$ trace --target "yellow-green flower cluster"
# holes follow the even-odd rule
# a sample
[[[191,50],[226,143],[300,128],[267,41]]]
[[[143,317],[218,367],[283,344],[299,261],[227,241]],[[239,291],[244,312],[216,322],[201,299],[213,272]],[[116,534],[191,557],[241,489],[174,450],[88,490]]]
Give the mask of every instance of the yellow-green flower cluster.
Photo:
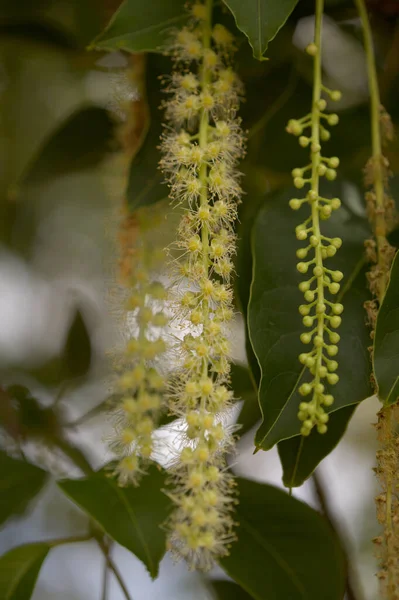
[[[185,426],[180,450],[174,466],[175,489],[171,495],[176,507],[170,522],[170,546],[181,556],[185,557],[193,567],[209,568],[214,558],[226,554],[228,545],[233,538],[231,512],[234,501],[232,478],[226,469],[225,455],[233,443],[232,433],[223,423],[223,415],[232,401],[232,393],[229,387],[229,344],[225,331],[233,316],[230,279],[233,268],[232,258],[235,248],[233,225],[241,192],[236,165],[243,152],[244,140],[236,114],[241,87],[236,75],[227,62],[233,48],[233,36],[221,25],[211,25],[212,0],[193,4],[189,24],[176,34],[172,47],[175,67],[167,88],[170,96],[165,105],[168,124],[162,139],[163,156],[161,166],[170,187],[170,196],[182,213],[177,244],[176,318],[185,334],[177,346],[181,364],[170,385],[170,412],[183,419]]]
[[[333,403],[333,397],[328,391],[326,385],[335,385],[339,379],[337,372],[338,364],[335,358],[338,352],[339,334],[335,331],[341,324],[341,315],[344,308],[342,304],[328,299],[327,293],[334,295],[338,294],[343,275],[341,271],[328,269],[324,264],[327,259],[334,256],[342,243],[341,238],[330,238],[322,235],[319,222],[325,220],[342,205],[338,198],[329,199],[321,196],[319,192],[319,181],[322,176],[331,181],[337,177],[336,169],[339,165],[339,159],[335,157],[328,158],[321,155],[321,142],[330,139],[328,127],[338,124],[338,115],[326,113],[327,103],[321,96],[323,91],[334,101],[338,101],[341,96],[340,92],[326,88],[321,82],[321,2],[317,2],[315,41],[307,47],[307,53],[314,57],[314,82],[312,111],[301,119],[288,121],[287,131],[299,137],[301,147],[310,148],[310,163],[304,167],[294,169],[292,173],[295,187],[301,189],[308,185],[308,190],[305,197],[291,199],[290,206],[295,211],[305,205],[310,208],[310,215],[296,229],[296,239],[307,242],[305,246],[297,250],[297,256],[300,260],[296,267],[301,274],[310,273],[310,278],[300,283],[299,288],[304,295],[305,303],[300,305],[299,311],[303,318],[303,323],[309,330],[301,335],[301,341],[307,345],[311,344],[311,350],[300,354],[299,360],[310,372],[310,380],[299,387],[299,393],[303,396],[310,396],[309,402],[300,402],[298,417],[302,421],[301,434],[307,437],[315,425],[319,433],[325,433],[327,429],[328,415],[324,409]],[[309,129],[308,136],[303,134]]]
[[[145,229],[152,217],[142,215],[139,220],[134,242],[129,253],[130,260],[128,294],[125,306],[127,314],[127,327],[134,333],[126,342],[122,356],[118,361],[118,375],[116,383],[116,399],[113,409],[113,419],[115,426],[115,433],[111,446],[119,458],[115,469],[120,485],[137,484],[144,473],[154,450],[154,432],[158,425],[163,407],[163,398],[165,391],[165,379],[159,367],[159,359],[166,350],[166,344],[162,336],[163,330],[168,322],[164,307],[167,291],[161,282],[151,278],[151,273],[160,261],[161,256],[159,250],[146,238]]]

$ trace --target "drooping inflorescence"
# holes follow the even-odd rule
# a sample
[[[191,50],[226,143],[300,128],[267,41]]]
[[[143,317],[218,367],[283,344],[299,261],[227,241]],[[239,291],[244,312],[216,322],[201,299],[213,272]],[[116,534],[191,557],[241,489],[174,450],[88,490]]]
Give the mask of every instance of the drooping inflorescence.
[[[315,425],[319,433],[325,433],[327,429],[328,415],[324,410],[333,403],[333,396],[326,392],[325,381],[330,385],[336,384],[339,378],[336,372],[338,364],[335,358],[338,352],[339,334],[335,331],[341,323],[342,304],[328,299],[327,294],[337,295],[343,275],[341,271],[328,269],[325,265],[326,259],[334,256],[343,243],[340,238],[328,238],[321,233],[320,222],[329,218],[334,211],[342,205],[339,198],[326,198],[321,196],[319,190],[319,181],[322,176],[332,182],[336,177],[336,169],[339,165],[338,157],[327,158],[321,155],[321,142],[330,139],[330,133],[327,127],[338,124],[338,115],[326,113],[327,103],[322,96],[323,91],[333,101],[339,101],[341,95],[339,91],[327,89],[321,82],[321,25],[323,10],[323,0],[317,0],[316,5],[315,30],[314,42],[308,45],[307,52],[314,59],[312,111],[300,120],[290,120],[287,126],[287,131],[299,137],[299,144],[305,148],[310,147],[310,163],[304,167],[294,169],[292,173],[295,187],[301,189],[308,185],[308,190],[304,198],[290,200],[290,207],[295,211],[306,205],[310,207],[310,214],[303,223],[296,227],[297,240],[306,241],[306,246],[297,250],[297,256],[300,260],[296,267],[301,274],[311,273],[310,278],[300,283],[299,288],[304,295],[305,304],[300,305],[299,311],[303,318],[303,324],[310,330],[301,334],[301,341],[312,346],[310,350],[300,354],[299,360],[310,372],[312,379],[299,387],[299,393],[303,396],[311,396],[310,401],[300,403],[298,417],[302,422],[301,435],[308,436]],[[309,129],[311,133],[307,136],[303,133]]]
[[[183,420],[184,430],[180,449],[173,468],[174,490],[170,495],[176,507],[170,521],[170,546],[194,567],[209,568],[215,557],[226,555],[229,542],[233,540],[231,511],[234,503],[233,480],[226,468],[225,455],[233,444],[232,431],[223,424],[223,415],[233,399],[229,385],[229,344],[225,330],[233,316],[230,280],[233,267],[232,258],[235,248],[233,225],[241,192],[236,165],[243,152],[244,140],[236,113],[239,104],[240,82],[228,62],[234,48],[234,38],[222,25],[212,25],[212,0],[192,4],[188,25],[176,33],[171,48],[175,68],[165,87],[169,97],[165,103],[167,126],[162,137],[162,159],[160,165],[170,189],[170,196],[177,210],[182,212],[176,247],[178,256],[174,263],[176,273],[175,294],[175,321],[182,329],[182,338],[177,344],[179,365],[170,385],[170,411]]]
[[[160,249],[156,247],[146,234],[147,225],[154,220],[154,215],[147,215],[142,211],[124,223],[124,227],[121,233],[123,240],[123,261],[120,266],[128,291],[125,307],[127,317],[124,326],[131,334],[125,342],[123,349],[116,362],[117,380],[111,416],[115,427],[111,446],[118,458],[115,470],[120,485],[137,484],[144,473],[154,451],[154,432],[158,425],[163,408],[163,396],[165,388],[165,379],[159,366],[159,359],[167,349],[162,330],[167,326],[168,318],[164,310],[164,303],[167,293],[163,284],[151,275],[161,259]]]

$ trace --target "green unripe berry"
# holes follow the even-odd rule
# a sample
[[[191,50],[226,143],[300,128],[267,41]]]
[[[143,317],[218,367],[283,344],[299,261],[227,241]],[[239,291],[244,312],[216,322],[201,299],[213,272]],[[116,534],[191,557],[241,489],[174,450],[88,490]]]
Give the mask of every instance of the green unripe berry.
[[[315,296],[313,291],[311,290],[309,290],[305,292],[304,297],[307,302],[313,302]]]
[[[324,176],[325,175],[327,171],[327,167],[323,164],[320,164],[318,168],[318,173],[320,176]]]
[[[309,239],[309,242],[312,247],[317,247],[319,243],[319,239],[315,235],[311,235]]]
[[[331,206],[327,205],[326,205],[322,207],[321,206],[320,213],[322,218],[326,219],[331,216],[332,211]]]
[[[327,376],[327,380],[329,384],[334,385],[339,381],[339,376],[335,373],[328,373]]]
[[[331,281],[329,277],[327,276],[329,275],[324,275],[323,279],[323,283],[327,284],[326,285],[330,284]]]
[[[340,335],[336,332],[331,332],[329,335],[330,342],[333,344],[337,344],[340,340]]]
[[[323,247],[321,250],[321,255],[323,260],[325,260],[327,257],[327,253],[326,248]]]
[[[337,250],[334,245],[329,245],[326,249],[326,253],[328,257],[332,257],[336,254]]]
[[[307,54],[313,57],[317,55],[318,51],[317,45],[313,42],[309,44],[308,45],[305,50]]]
[[[311,150],[313,154],[314,153],[320,152],[321,148],[320,144],[318,143],[313,142],[311,146]]]
[[[314,338],[314,345],[317,349],[317,347],[321,347],[323,344],[323,340],[322,336],[318,335],[317,334]]]
[[[310,369],[314,366],[316,361],[315,360],[313,357],[309,356],[308,356],[306,360],[305,365]]]
[[[329,131],[325,129],[322,129],[320,133],[320,137],[322,141],[327,141],[329,140],[331,136]]]
[[[317,105],[319,109],[319,110],[324,111],[326,109],[327,105],[327,103],[325,99],[322,99],[318,101]]]
[[[315,266],[313,270],[313,274],[317,277],[321,277],[323,274],[323,268],[320,266]]]
[[[323,314],[326,310],[326,305],[323,303],[317,303],[316,308],[316,313],[319,314]]]
[[[303,174],[303,170],[300,168],[294,168],[291,172],[292,177],[301,177]]]
[[[301,177],[295,177],[293,182],[295,187],[298,189],[302,189],[303,188],[305,184],[305,180]]]
[[[332,372],[336,371],[338,367],[338,365],[337,361],[331,360],[332,361],[328,361],[328,369]]]
[[[326,377],[327,373],[327,368],[323,365],[319,367],[319,374],[320,378],[322,378]]]
[[[302,318],[303,325],[307,327],[311,327],[313,324],[313,317],[309,316],[304,316],[303,320]]]
[[[337,175],[337,173],[335,169],[329,169],[331,168],[327,169],[325,176],[326,176],[327,180],[332,181],[333,181],[336,179]]]
[[[314,190],[309,190],[307,194],[308,199],[312,202],[316,201],[318,198],[319,197],[316,191]]]
[[[341,200],[338,198],[333,198],[330,203],[332,210],[336,210],[340,208],[341,206]]]
[[[298,240],[303,241],[306,239],[307,239],[308,235],[306,231],[307,230],[297,228],[296,232],[296,236]]]
[[[303,281],[305,282],[301,282],[298,287],[301,292],[303,293],[309,290],[310,286],[310,283],[307,281]]]
[[[299,136],[299,143],[301,147],[305,148],[309,145],[310,141],[310,139],[309,138],[305,136],[301,136],[300,138]]]
[[[329,167],[336,169],[339,166],[340,162],[339,158],[335,156],[329,159],[328,162]]]
[[[312,337],[310,333],[303,333],[300,335],[300,339],[302,343],[307,344],[311,342]]]
[[[339,249],[342,245],[342,239],[337,237],[338,238],[334,238],[331,240],[331,244],[336,247],[335,248]]]
[[[337,114],[333,113],[327,117],[327,121],[330,126],[334,126],[338,124],[339,120],[339,118]]]
[[[306,258],[306,257],[308,253],[308,249],[306,248],[301,248],[297,250],[296,253],[297,258],[301,259]]]
[[[299,360],[301,363],[302,364],[306,364],[306,361],[308,357],[308,354],[306,353],[301,353],[299,356]],[[300,409],[303,410],[305,409]]]
[[[314,387],[314,391],[318,394],[322,394],[324,391],[324,385],[321,383],[317,383]]]
[[[327,351],[328,355],[332,357],[337,355],[338,351],[338,347],[335,345],[329,345],[331,346],[327,346]]]
[[[294,119],[290,119],[288,123],[286,128],[288,132],[296,136],[300,135],[302,133],[303,129],[303,128],[299,121]]]
[[[330,324],[334,329],[339,327],[342,321],[341,317],[337,316],[332,316],[330,320]]]
[[[290,209],[297,210],[301,207],[301,203],[299,199],[291,199],[289,202]]]
[[[329,285],[329,290],[331,294],[335,294],[339,292],[340,288],[340,284],[339,284],[335,282]]]
[[[343,304],[337,303],[332,306],[332,312],[336,315],[341,315],[344,310],[344,306],[342,305]]]
[[[342,97],[342,93],[338,90],[333,90],[332,92],[331,90],[330,96],[332,101],[336,102],[340,101]]]
[[[306,420],[303,424],[303,428],[305,428],[310,431],[313,426],[313,424],[311,420],[309,419],[310,420]]]
[[[300,395],[305,396],[310,394],[312,390],[312,386],[308,383],[304,383],[299,387],[299,391],[298,389]]]
[[[308,305],[300,305],[298,310],[301,315],[304,316],[308,315],[310,311],[310,309]]]
[[[333,404],[334,400],[333,396],[329,394],[330,395],[325,395],[323,399],[323,404],[326,406],[331,406]]]
[[[305,412],[307,412],[308,411],[309,403],[305,402],[301,402],[299,405],[299,410]]]
[[[304,274],[307,273],[308,269],[308,264],[303,262],[301,262],[297,264],[297,269],[300,273]]]
[[[304,421],[306,420],[308,415],[307,412],[305,412],[300,411],[297,413],[297,417],[300,421]]]
[[[311,432],[311,430],[304,427],[303,426],[300,430],[300,434],[305,437],[309,436]]]
[[[327,426],[324,424],[320,424],[317,426],[317,430],[319,434],[325,434],[327,431]]]
[[[319,422],[324,424],[328,422],[329,420],[329,415],[324,412],[321,415],[320,413],[318,418]]]
[[[332,273],[331,274],[332,280],[336,282],[340,282],[343,278],[343,274],[342,272],[337,270]]]

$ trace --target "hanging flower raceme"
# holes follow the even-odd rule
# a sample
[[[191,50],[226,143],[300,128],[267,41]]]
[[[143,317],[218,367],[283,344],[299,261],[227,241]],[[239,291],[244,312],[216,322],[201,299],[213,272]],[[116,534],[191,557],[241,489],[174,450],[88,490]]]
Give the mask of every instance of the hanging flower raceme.
[[[163,407],[163,397],[165,389],[165,379],[159,366],[159,360],[167,349],[162,333],[169,320],[164,311],[164,303],[167,293],[162,283],[151,276],[162,258],[162,254],[145,233],[149,225],[153,224],[154,216],[144,214],[143,210],[134,220],[131,242],[124,250],[123,263],[122,267],[127,279],[128,294],[125,305],[126,320],[123,326],[132,334],[126,341],[122,354],[116,361],[117,379],[112,414],[115,429],[111,446],[119,458],[115,469],[120,485],[137,484],[144,473],[154,451],[154,432],[158,425]],[[125,227],[122,234],[125,244],[131,228]]]
[[[300,260],[296,267],[301,274],[311,273],[310,279],[300,283],[299,288],[304,294],[305,304],[300,305],[299,311],[303,318],[303,324],[310,330],[301,335],[301,341],[307,345],[311,344],[311,350],[300,354],[299,361],[310,371],[311,379],[299,387],[299,393],[303,396],[311,396],[310,401],[300,403],[298,417],[302,422],[301,435],[308,436],[315,425],[319,433],[325,433],[327,429],[328,414],[324,410],[333,403],[333,396],[326,392],[325,381],[331,386],[337,383],[339,379],[337,372],[338,364],[335,358],[338,352],[339,334],[335,331],[341,324],[341,315],[344,307],[341,303],[328,299],[328,293],[333,296],[338,294],[343,275],[341,271],[328,269],[325,265],[326,259],[334,256],[342,243],[341,238],[328,238],[321,233],[321,221],[326,220],[342,205],[338,198],[329,199],[321,196],[319,192],[319,181],[322,176],[331,182],[337,177],[336,169],[339,165],[339,159],[335,157],[328,158],[321,155],[321,142],[330,139],[328,127],[338,124],[338,115],[326,113],[327,102],[322,96],[323,90],[332,101],[339,101],[341,97],[340,91],[327,89],[321,82],[321,25],[323,0],[318,0],[316,7],[315,41],[307,47],[307,52],[314,58],[314,82],[312,112],[298,120],[290,120],[287,127],[288,132],[299,137],[299,144],[305,148],[310,147],[310,163],[304,167],[294,169],[292,173],[295,188],[300,189],[309,186],[306,197],[291,199],[290,206],[293,210],[298,210],[303,206],[310,207],[310,215],[296,229],[297,240],[306,241],[306,246],[297,250],[297,256]],[[310,128],[309,136],[303,135]]]
[[[226,330],[233,316],[230,279],[233,268],[232,257],[235,251],[234,223],[241,192],[236,165],[243,152],[244,142],[237,113],[241,84],[228,62],[234,47],[233,35],[221,25],[211,25],[212,0],[197,2],[191,7],[191,17],[187,26],[176,33],[171,50],[174,61],[174,70],[167,82],[168,99],[165,103],[167,125],[162,140],[163,157],[160,164],[170,188],[170,196],[182,215],[178,233],[175,289],[176,319],[185,335],[178,345],[180,365],[170,384],[170,411],[184,421],[184,433],[180,451],[173,468],[175,488],[171,496],[176,506],[170,522],[170,546],[194,567],[209,568],[214,558],[225,555],[233,538],[231,511],[234,503],[233,480],[225,466],[225,455],[233,443],[232,431],[223,424],[222,416],[233,400],[229,384],[229,346]]]

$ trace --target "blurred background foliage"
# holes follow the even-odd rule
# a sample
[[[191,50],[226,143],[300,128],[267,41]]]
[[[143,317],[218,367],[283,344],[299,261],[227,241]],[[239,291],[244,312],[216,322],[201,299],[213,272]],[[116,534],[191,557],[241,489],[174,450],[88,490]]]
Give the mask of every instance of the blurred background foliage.
[[[26,541],[83,534],[87,526],[86,517],[55,486],[54,477],[75,475],[103,465],[110,459],[104,441],[108,430],[103,411],[110,361],[107,354],[118,336],[114,304],[107,299],[117,257],[116,239],[118,218],[125,203],[132,209],[162,201],[168,195],[157,170],[158,154],[156,144],[161,128],[157,75],[166,72],[168,60],[153,54],[143,59],[120,50],[110,53],[86,48],[104,28],[120,3],[116,0],[0,0],[0,318],[0,423],[0,489],[5,490],[0,511],[2,553]],[[300,0],[289,20],[269,46],[267,62],[254,61],[251,49],[241,35],[236,63],[248,93],[240,114],[248,134],[248,153],[243,165],[245,193],[239,224],[238,299],[245,313],[250,281],[249,229],[258,208],[291,185],[290,169],[303,163],[303,151],[284,132],[287,120],[307,112],[311,87],[310,61],[302,49],[311,38],[313,1]],[[364,217],[362,170],[371,152],[367,81],[361,35],[352,1],[328,0],[323,61],[327,82],[344,93],[338,108],[340,123],[325,151],[341,158],[340,183],[345,205],[356,215]],[[376,532],[373,502],[374,486],[371,469],[375,452],[374,434],[371,425],[377,405],[372,398],[360,406],[341,445],[323,462],[322,472],[337,527],[348,540],[349,564],[361,599],[376,600],[375,566],[370,539]],[[103,566],[97,547],[89,541],[75,547],[62,546],[48,558],[32,597],[36,600],[51,598],[74,600],[100,598]],[[198,575],[187,574],[183,566],[170,570],[170,558],[163,560],[159,579],[153,584],[141,563],[117,543],[113,549],[114,559],[127,576],[134,599],[247,598],[247,594],[230,582],[217,582],[214,589]],[[396,0],[369,1],[379,67],[382,100],[395,125],[399,123],[399,12]],[[281,468],[275,451],[252,456],[252,437],[246,435],[260,419],[256,396],[248,370],[238,363],[232,374],[237,397],[246,398],[238,418],[243,425],[235,470],[239,474],[281,485]],[[391,191],[399,202],[399,140],[397,136],[386,150],[392,168]],[[322,502],[309,480],[296,494],[320,510]],[[238,323],[234,333],[236,361],[245,363],[243,323]],[[110,581],[109,599],[123,597],[115,581]],[[39,549],[36,559],[38,570],[47,553]],[[220,18],[232,26],[232,17],[223,11]],[[219,579],[223,574],[218,568],[213,575]]]

